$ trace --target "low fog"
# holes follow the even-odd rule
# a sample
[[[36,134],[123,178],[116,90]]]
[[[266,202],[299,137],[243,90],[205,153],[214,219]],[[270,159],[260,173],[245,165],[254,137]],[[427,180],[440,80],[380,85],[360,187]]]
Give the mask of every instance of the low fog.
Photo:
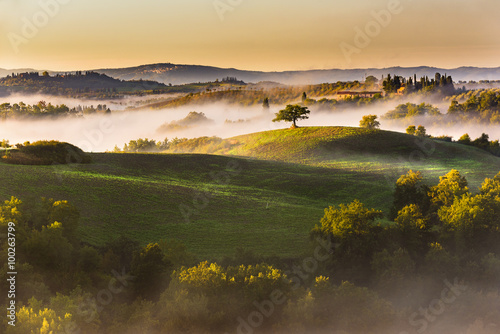
[[[131,140],[142,138],[160,140],[178,138],[193,138],[203,136],[216,136],[224,138],[261,131],[287,128],[291,124],[283,122],[272,122],[275,113],[285,106],[273,106],[267,110],[260,106],[244,107],[220,103],[200,106],[200,105],[185,106],[173,109],[153,110],[125,110],[128,107],[152,98],[136,97],[111,101],[98,101],[36,96],[13,96],[2,100],[2,102],[34,104],[41,100],[55,104],[65,104],[71,108],[78,105],[91,105],[106,104],[113,111],[110,115],[94,114],[81,117],[71,117],[55,119],[29,120],[6,120],[0,122],[0,139],[7,139],[12,144],[40,140],[56,140],[69,142],[89,152],[102,152],[113,149],[116,145],[121,148]],[[321,111],[312,106],[309,120],[298,121],[298,126],[358,126],[362,116],[369,114],[379,115],[381,129],[404,132],[408,125],[424,125],[427,129],[427,133],[434,136],[446,135],[451,136],[456,140],[466,132],[473,138],[479,137],[483,132],[489,134],[491,140],[500,139],[499,127],[485,125],[463,124],[446,127],[434,125],[431,117],[420,117],[410,121],[406,120],[397,121],[380,119],[386,112],[396,107],[402,101],[392,101],[359,108],[348,109],[341,111]],[[156,131],[162,124],[184,119],[191,111],[202,112],[214,123],[164,132]],[[447,103],[435,104],[445,115],[447,108]],[[226,120],[236,122],[241,119],[245,122],[227,124]]]
[[[9,103],[13,104],[21,102],[30,105],[36,104],[40,101],[44,101],[51,104],[56,105],[66,104],[70,109],[79,105],[84,106],[96,106],[100,104],[105,104],[113,110],[124,110],[127,108],[136,107],[146,103],[153,103],[159,101],[184,95],[180,93],[167,93],[165,94],[139,96],[127,96],[122,98],[110,99],[93,99],[79,98],[61,97],[49,95],[37,94],[24,95],[18,94],[13,94],[6,96],[0,98],[0,104],[5,103]]]

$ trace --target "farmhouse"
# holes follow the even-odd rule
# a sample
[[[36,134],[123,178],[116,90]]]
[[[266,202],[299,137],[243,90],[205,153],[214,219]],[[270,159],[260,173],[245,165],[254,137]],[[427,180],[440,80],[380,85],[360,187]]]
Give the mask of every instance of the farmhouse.
[[[377,94],[379,94],[383,95],[383,91],[338,91],[337,94],[338,99],[344,99],[350,97],[352,97],[372,98]]]

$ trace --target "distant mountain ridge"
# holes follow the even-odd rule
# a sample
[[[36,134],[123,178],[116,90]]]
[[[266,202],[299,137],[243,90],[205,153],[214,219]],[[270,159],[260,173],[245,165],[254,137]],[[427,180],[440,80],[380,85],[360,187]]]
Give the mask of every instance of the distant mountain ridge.
[[[263,81],[268,81],[286,84],[317,84],[329,82],[363,80],[365,76],[370,75],[380,78],[388,74],[409,77],[416,73],[418,77],[425,76],[433,77],[436,72],[449,75],[456,81],[500,80],[500,67],[491,68],[473,67],[462,67],[451,69],[425,66],[411,67],[368,68],[352,69],[336,69],[314,70],[271,72],[241,70],[233,68],[222,68],[210,66],[194,65],[185,65],[166,63],[160,63],[123,68],[96,69],[92,70],[122,80],[151,80],[174,85],[198,82],[207,82],[228,77],[234,77],[249,83],[255,83]],[[30,71],[38,71],[31,69],[22,69],[10,70],[0,69],[0,77],[15,73]],[[66,72],[48,71],[53,74]]]

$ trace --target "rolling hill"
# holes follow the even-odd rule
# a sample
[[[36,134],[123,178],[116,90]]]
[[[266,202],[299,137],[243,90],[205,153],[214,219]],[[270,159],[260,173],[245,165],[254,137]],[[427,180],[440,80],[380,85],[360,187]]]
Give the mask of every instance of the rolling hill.
[[[41,75],[37,72],[29,72],[3,78],[0,78],[0,87],[7,92],[14,93],[43,93],[56,95],[64,93],[83,94],[93,92],[129,92],[149,90],[166,88],[165,84],[152,81],[136,80],[138,81],[117,79],[106,75],[95,72],[85,72],[87,73],[78,72],[75,74],[57,74],[53,76],[47,75]]]
[[[418,77],[425,76],[434,77],[436,72],[445,73],[452,76],[455,81],[460,80],[468,81],[473,80],[500,80],[500,68],[461,67],[452,69],[447,69],[427,66],[407,67],[371,68],[349,69],[334,69],[274,72],[250,71],[231,68],[222,68],[210,66],[174,64],[168,63],[159,63],[123,68],[112,68],[94,69],[93,71],[123,80],[151,80],[174,85],[198,82],[209,82],[228,77],[235,77],[248,83],[255,83],[263,81],[270,81],[293,85],[310,84],[318,84],[328,82],[363,80],[366,75],[372,75],[378,78],[385,76],[389,73],[409,77],[416,73]],[[42,71],[29,69],[0,69],[0,77],[16,73]],[[49,71],[50,75],[63,74],[67,72]]]
[[[93,163],[81,165],[27,166],[0,164],[0,198],[5,199],[16,196],[28,202],[42,196],[68,200],[81,211],[80,233],[84,241],[94,245],[100,245],[122,234],[144,243],[170,238],[180,239],[196,254],[215,258],[234,253],[235,248],[242,247],[262,255],[299,256],[308,249],[308,232],[318,222],[327,206],[359,199],[367,205],[387,211],[392,200],[392,187],[398,176],[410,168],[421,170],[430,182],[436,182],[438,177],[453,168],[459,169],[468,179],[473,190],[486,177],[493,177],[500,169],[500,159],[475,148],[425,139],[421,143],[409,135],[384,131],[373,131],[354,128],[326,127],[269,131],[226,139],[231,146],[215,150],[215,154],[92,154]],[[412,162],[419,152],[425,157],[422,161]],[[426,152],[421,147],[433,147]]]
[[[410,169],[419,169],[427,171],[427,176],[436,178],[453,168],[461,170],[473,183],[480,184],[484,179],[483,175],[490,173],[496,169],[500,170],[500,158],[494,156],[481,150],[468,146],[425,138],[421,138],[397,132],[349,127],[304,127],[296,129],[286,129],[261,132],[229,138],[224,140],[216,146],[212,145],[193,147],[188,151],[192,153],[205,153],[242,156],[265,160],[279,161],[319,167],[348,170],[363,170],[371,173],[375,171],[394,176]],[[189,141],[184,145],[189,148]]]

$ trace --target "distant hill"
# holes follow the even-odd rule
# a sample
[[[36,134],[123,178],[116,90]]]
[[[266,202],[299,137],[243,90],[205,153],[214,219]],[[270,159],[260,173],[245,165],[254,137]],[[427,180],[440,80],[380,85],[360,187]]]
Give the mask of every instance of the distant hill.
[[[486,80],[500,80],[500,67],[493,68],[462,67],[454,69],[447,69],[423,66],[419,67],[394,67],[379,69],[370,68],[364,69],[350,69],[344,70],[338,69],[298,71],[270,72],[248,71],[231,68],[220,68],[207,66],[189,65],[168,64],[155,64],[119,69],[95,69],[96,72],[103,73],[113,77],[125,80],[152,80],[165,83],[180,84],[194,82],[203,82],[212,81],[226,77],[235,77],[249,83],[255,83],[263,81],[270,81],[285,84],[318,84],[328,82],[363,80],[366,75],[372,75],[378,78],[385,76],[389,73],[409,77],[416,73],[418,77],[425,76],[434,77],[436,72],[445,73],[452,76],[455,81]]]
[[[435,72],[445,73],[452,76],[455,81],[500,80],[500,68],[461,67],[453,69],[448,69],[424,66],[414,67],[367,68],[355,69],[337,69],[294,71],[273,72],[251,71],[228,68],[194,65],[185,65],[166,63],[159,63],[126,68],[98,69],[92,70],[122,80],[151,80],[174,85],[198,82],[208,82],[228,77],[235,77],[248,83],[257,83],[263,81],[270,81],[285,84],[318,84],[328,82],[363,80],[364,76],[371,75],[380,78],[390,73],[407,77],[416,73],[418,77],[425,76],[434,77]],[[36,71],[31,69],[20,69],[10,70],[0,69],[0,77],[13,73]],[[51,75],[64,73],[60,72],[49,71]]]
[[[41,73],[44,71],[42,70],[37,70],[32,68],[28,68],[10,69],[6,69],[0,68],[0,77],[5,77],[8,75],[10,75],[20,73],[26,73],[37,72]]]
[[[36,71],[31,72],[23,72],[14,74],[0,79],[0,96],[4,93],[42,93],[56,95],[66,95],[88,97],[94,96],[98,93],[105,97],[116,97],[119,93],[152,90],[166,88],[165,84],[149,80],[123,80],[114,78],[101,73],[93,72],[83,72],[79,71],[73,74],[67,74],[41,75]]]

